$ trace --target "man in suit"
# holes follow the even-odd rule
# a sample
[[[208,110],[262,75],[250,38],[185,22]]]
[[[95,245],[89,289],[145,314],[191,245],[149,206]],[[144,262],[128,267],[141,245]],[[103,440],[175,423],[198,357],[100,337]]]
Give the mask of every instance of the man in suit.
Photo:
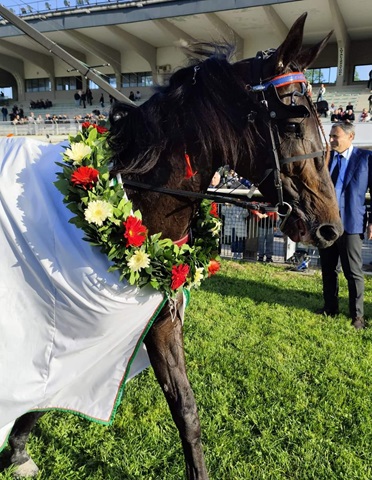
[[[372,152],[368,150],[362,150],[352,145],[355,134],[355,126],[350,123],[337,123],[332,126],[330,133],[330,145],[332,150],[330,160],[330,171],[332,180],[334,184],[344,230],[343,235],[330,247],[319,250],[322,273],[324,306],[317,313],[333,316],[337,315],[339,310],[338,303],[338,262],[341,261],[341,266],[348,283],[349,301],[349,311],[353,326],[357,329],[365,328],[364,311],[364,277],[362,269],[362,244],[366,227],[366,218],[365,195],[368,189],[372,192]],[[372,240],[372,212],[368,218],[367,238]]]

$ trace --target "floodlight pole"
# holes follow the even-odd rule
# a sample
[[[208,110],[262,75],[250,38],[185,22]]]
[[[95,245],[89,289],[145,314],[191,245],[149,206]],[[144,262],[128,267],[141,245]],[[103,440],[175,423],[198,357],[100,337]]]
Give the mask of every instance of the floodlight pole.
[[[113,87],[89,67],[77,59],[37,30],[19,17],[0,4],[0,14],[13,25],[53,54],[62,60],[85,77],[91,80],[104,90],[106,92],[116,99],[132,105],[136,104],[122,93]]]

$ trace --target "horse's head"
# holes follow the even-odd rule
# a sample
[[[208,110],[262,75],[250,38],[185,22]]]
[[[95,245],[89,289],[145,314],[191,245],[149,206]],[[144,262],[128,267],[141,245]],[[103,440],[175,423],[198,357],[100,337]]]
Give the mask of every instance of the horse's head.
[[[303,72],[314,60],[325,45],[332,32],[323,41],[311,48],[302,49],[303,28],[307,14],[303,14],[293,25],[281,46],[277,49],[258,53],[256,57],[236,63],[233,67],[245,80],[253,107],[248,116],[251,127],[256,129],[258,140],[255,146],[254,157],[249,168],[250,180],[254,181],[267,200],[278,206],[282,221],[281,229],[293,240],[313,244],[322,248],[331,245],[342,233],[342,229],[336,197],[327,166],[327,160],[320,133],[322,129],[315,109],[306,89],[306,79]],[[244,158],[237,165],[238,172],[244,170]]]

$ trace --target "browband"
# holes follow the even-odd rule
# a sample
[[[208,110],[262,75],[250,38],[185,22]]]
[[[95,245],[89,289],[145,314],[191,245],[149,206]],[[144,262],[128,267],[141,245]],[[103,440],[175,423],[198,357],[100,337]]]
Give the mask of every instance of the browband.
[[[251,90],[256,91],[265,91],[268,87],[272,85],[277,88],[282,87],[289,84],[296,83],[307,83],[307,80],[305,76],[302,72],[292,72],[275,77],[268,81],[255,86],[251,86]]]

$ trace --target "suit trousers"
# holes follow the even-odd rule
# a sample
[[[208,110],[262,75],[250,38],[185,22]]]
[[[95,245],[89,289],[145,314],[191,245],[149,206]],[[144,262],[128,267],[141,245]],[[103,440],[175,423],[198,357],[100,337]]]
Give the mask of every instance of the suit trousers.
[[[351,318],[360,317],[364,315],[364,275],[362,269],[362,251],[363,235],[359,234],[350,234],[344,233],[332,246],[324,249],[319,249],[322,273],[324,305],[327,310],[334,311],[338,311],[338,300],[339,286],[338,275],[340,271],[339,264],[341,260],[341,266],[348,283],[349,303],[349,312]]]

